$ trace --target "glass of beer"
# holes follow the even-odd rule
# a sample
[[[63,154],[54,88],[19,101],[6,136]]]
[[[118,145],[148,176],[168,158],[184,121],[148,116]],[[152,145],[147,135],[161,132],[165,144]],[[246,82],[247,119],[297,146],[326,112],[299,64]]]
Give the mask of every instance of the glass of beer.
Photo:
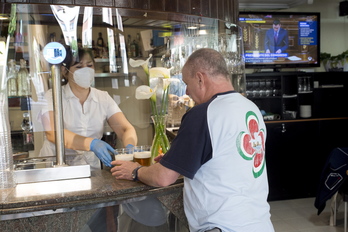
[[[151,146],[147,145],[142,145],[144,146],[135,146],[134,149],[134,162],[138,162],[140,165],[145,166],[150,166],[151,164]]]
[[[133,149],[123,148],[117,148],[119,149],[115,149],[116,154],[115,156],[115,160],[134,161],[133,160],[134,156],[134,152]]]

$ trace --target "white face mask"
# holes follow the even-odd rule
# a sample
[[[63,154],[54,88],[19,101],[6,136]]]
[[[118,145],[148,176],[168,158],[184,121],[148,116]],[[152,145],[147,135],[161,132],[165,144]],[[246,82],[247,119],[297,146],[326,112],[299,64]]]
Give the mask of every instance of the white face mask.
[[[85,67],[75,71],[73,75],[75,83],[81,87],[84,88],[89,88],[94,81],[95,70],[93,68]]]

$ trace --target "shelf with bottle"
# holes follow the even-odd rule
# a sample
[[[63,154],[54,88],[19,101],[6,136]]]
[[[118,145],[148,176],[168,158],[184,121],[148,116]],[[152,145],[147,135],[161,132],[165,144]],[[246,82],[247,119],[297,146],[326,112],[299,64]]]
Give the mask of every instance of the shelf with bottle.
[[[295,99],[299,96],[296,94],[290,94],[292,95],[287,94],[283,94],[282,97],[283,98],[287,99],[291,99],[291,98]]]
[[[127,43],[126,45],[127,55],[129,58],[133,58],[142,57],[142,48],[141,43],[142,45],[140,33],[137,33],[135,39],[132,39],[132,35],[131,37],[130,33],[127,37]]]
[[[96,58],[93,60],[97,63],[105,63],[110,61],[109,58]]]
[[[30,89],[30,76],[27,69],[26,60],[22,59],[20,61],[20,67],[18,71],[17,72],[16,62],[13,58],[8,61],[8,65],[7,80],[8,78],[7,87],[8,97],[24,97],[29,96],[31,92]]]
[[[312,80],[311,76],[298,76],[298,93],[301,94],[305,94],[312,93],[313,91],[313,87]]]
[[[110,68],[110,59],[106,58],[95,58],[95,76],[96,78],[113,77],[118,77],[126,75],[122,73],[122,65],[116,65]],[[116,63],[120,64],[123,61],[119,58],[116,58]],[[114,70],[114,72],[110,72],[110,70]]]
[[[246,94],[249,99],[264,98],[269,99],[276,98],[280,98],[281,96],[281,88],[279,80],[275,79],[248,79],[246,82]]]
[[[15,50],[16,52],[20,52],[27,53],[29,47],[27,42],[10,42],[9,45],[9,49],[11,50]]]
[[[342,102],[338,99],[347,99],[347,93],[348,83],[345,72],[337,73],[333,76],[326,72],[307,73],[301,72],[280,72],[278,73],[259,73],[247,74],[247,91],[248,89],[248,82],[254,80],[273,79],[277,80],[279,89],[279,94],[277,98],[267,97],[261,97],[261,93],[257,92],[258,96],[256,98],[249,89],[249,98],[261,109],[267,112],[280,115],[280,120],[297,120],[322,118],[343,117],[347,117],[348,113],[348,107],[342,107]],[[256,90],[260,91],[260,87]]]
[[[110,61],[110,59],[108,58],[94,58],[95,63],[109,63]],[[116,61],[120,61],[121,63],[122,59],[121,57],[120,57],[115,57]]]
[[[114,77],[122,77],[127,76],[127,74],[121,73],[110,73],[106,72],[104,73],[95,73],[95,77],[97,78],[101,78]]]
[[[9,48],[12,49],[16,47],[24,46],[28,46],[28,43],[26,42],[10,42],[9,44]]]

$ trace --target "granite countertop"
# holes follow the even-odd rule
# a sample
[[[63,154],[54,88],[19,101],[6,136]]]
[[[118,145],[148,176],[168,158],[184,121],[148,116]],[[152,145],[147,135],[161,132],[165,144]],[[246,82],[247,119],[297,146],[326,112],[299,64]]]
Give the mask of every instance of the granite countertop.
[[[149,195],[155,195],[162,198],[166,195],[176,195],[182,193],[183,182],[182,178],[178,179],[175,183],[167,187],[157,188],[148,186],[140,182],[136,182],[124,180],[117,180],[113,177],[108,169],[91,171],[91,178],[86,178],[65,180],[22,184],[18,184],[15,188],[7,189],[0,189],[0,215],[18,214],[22,213],[46,210],[53,210],[65,208],[71,209],[76,208],[77,210],[86,207],[93,207],[93,205],[106,203],[118,204],[126,202],[135,201]]]

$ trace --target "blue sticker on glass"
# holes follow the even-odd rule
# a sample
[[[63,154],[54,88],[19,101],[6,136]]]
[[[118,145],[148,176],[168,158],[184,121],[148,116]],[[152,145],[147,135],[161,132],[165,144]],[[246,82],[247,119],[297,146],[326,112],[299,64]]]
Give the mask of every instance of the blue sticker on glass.
[[[59,64],[65,59],[66,55],[66,50],[64,46],[60,43],[56,42],[50,42],[44,47],[43,51],[43,55],[46,61],[50,63],[51,64]]]

